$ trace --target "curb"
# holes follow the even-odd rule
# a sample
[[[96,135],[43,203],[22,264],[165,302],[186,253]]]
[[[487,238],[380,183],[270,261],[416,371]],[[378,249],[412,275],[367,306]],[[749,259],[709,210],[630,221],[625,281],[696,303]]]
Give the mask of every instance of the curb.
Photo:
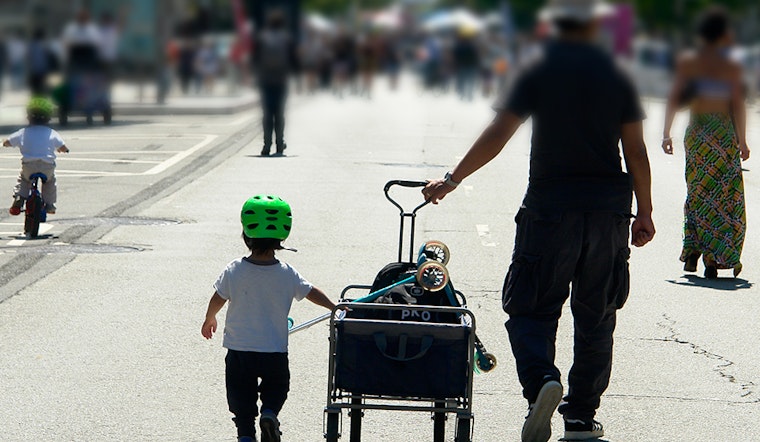
[[[116,103],[112,104],[114,117],[123,116],[146,116],[169,115],[229,115],[252,109],[258,105],[259,101],[257,97],[252,96],[221,103],[214,103],[215,100],[210,99],[208,103],[189,105],[178,105],[169,103],[162,105],[153,103],[151,104],[142,104]]]

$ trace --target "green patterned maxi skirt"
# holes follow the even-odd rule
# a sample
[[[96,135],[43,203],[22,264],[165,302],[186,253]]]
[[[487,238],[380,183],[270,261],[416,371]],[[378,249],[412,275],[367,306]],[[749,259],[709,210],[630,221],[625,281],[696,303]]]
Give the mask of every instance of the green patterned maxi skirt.
[[[682,261],[692,254],[701,255],[706,263],[713,262],[720,268],[729,269],[739,264],[746,230],[745,200],[740,152],[730,116],[725,114],[698,114],[693,116],[687,129],[684,142],[686,154],[685,175],[687,186],[687,197],[684,209],[685,214],[683,248],[680,260]]]

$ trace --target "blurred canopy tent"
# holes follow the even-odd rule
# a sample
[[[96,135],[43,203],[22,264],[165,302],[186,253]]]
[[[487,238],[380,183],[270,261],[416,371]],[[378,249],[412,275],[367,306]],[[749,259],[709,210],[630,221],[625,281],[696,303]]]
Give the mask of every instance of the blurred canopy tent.
[[[327,33],[332,32],[335,28],[334,24],[330,20],[324,16],[317,13],[311,12],[306,14],[305,21],[307,27],[314,31]]]
[[[399,6],[395,6],[388,9],[383,10],[376,13],[370,18],[370,23],[374,28],[392,30],[396,30],[401,28],[404,21],[402,9]]]
[[[463,29],[479,32],[485,28],[485,22],[467,9],[459,8],[453,10],[439,11],[434,13],[424,20],[422,24],[423,29],[432,32]]]

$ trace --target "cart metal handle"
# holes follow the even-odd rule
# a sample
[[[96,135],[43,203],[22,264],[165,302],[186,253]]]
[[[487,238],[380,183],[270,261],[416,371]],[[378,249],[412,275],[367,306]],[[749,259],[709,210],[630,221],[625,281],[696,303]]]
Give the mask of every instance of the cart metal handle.
[[[384,187],[384,192],[385,196],[393,205],[399,209],[400,220],[399,231],[399,238],[398,261],[402,262],[402,252],[404,240],[404,227],[406,218],[410,218],[409,258],[409,262],[413,262],[415,225],[417,211],[431,202],[427,200],[415,207],[411,212],[407,212],[399,203],[390,196],[389,191],[393,186],[398,186],[410,188],[417,188],[426,186],[428,182],[424,181],[394,180],[390,180]]]
[[[390,189],[394,186],[398,186],[410,188],[415,188],[424,187],[429,183],[426,181],[394,180],[391,180],[385,184],[384,189],[384,193],[387,199],[395,206],[399,209],[402,214],[405,213],[405,209],[395,200],[391,197],[389,193]],[[410,214],[415,214],[421,208],[430,203],[429,201],[425,201],[414,209]]]

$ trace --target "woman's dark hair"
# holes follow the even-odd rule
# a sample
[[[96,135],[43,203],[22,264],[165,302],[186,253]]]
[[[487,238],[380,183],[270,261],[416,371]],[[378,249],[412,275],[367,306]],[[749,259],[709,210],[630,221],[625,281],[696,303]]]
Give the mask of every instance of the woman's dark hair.
[[[715,43],[728,33],[730,24],[730,18],[729,14],[725,8],[718,6],[713,6],[703,12],[698,21],[697,32],[707,43],[711,44]]]
[[[243,234],[242,236],[247,247],[252,253],[257,254],[261,254],[266,253],[270,251],[277,250],[282,250],[281,240],[277,239],[265,238],[250,238]]]

